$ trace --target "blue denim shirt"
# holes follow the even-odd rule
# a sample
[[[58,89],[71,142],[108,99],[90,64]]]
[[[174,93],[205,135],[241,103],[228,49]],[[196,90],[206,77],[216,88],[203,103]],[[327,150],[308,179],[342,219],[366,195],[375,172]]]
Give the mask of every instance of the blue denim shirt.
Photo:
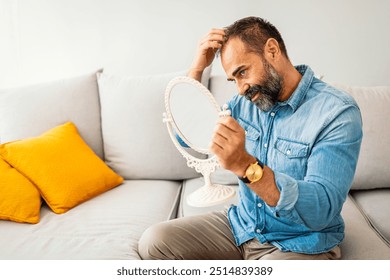
[[[352,97],[314,77],[313,71],[307,66],[301,65],[295,68],[303,75],[299,85],[287,101],[277,103],[270,112],[263,112],[242,96],[235,96],[228,104],[233,116],[246,131],[246,150],[274,171],[276,185],[280,192],[280,199],[275,207],[269,206],[247,186],[240,181],[239,192],[240,198],[237,206],[231,206],[228,212],[228,217],[238,246],[251,239],[256,238],[262,243],[269,242],[283,251],[290,251],[309,254],[315,254],[328,251],[341,242],[344,237],[344,223],[340,213],[353,180],[362,138],[362,122],[359,108]]]

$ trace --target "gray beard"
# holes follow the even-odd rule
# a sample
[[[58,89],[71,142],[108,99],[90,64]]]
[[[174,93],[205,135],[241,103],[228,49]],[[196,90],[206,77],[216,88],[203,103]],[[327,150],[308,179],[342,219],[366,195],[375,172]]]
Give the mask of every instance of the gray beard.
[[[253,102],[261,111],[266,112],[270,111],[272,109],[276,102],[275,103],[270,95],[260,94],[259,98],[257,99]]]
[[[245,96],[250,102],[252,97],[259,93],[258,97],[253,103],[262,111],[266,112],[270,111],[273,107],[278,101],[282,88],[282,80],[274,68],[268,63],[265,60],[264,63],[265,75],[263,79],[264,81],[262,85],[256,85],[252,86],[246,91]]]

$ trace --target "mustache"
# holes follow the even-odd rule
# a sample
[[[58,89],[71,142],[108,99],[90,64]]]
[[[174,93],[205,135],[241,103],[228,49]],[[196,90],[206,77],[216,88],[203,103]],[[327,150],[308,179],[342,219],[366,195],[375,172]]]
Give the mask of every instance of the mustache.
[[[254,85],[252,86],[246,90],[245,94],[244,95],[247,100],[251,101],[252,99],[256,94],[261,92],[261,87],[258,85]]]

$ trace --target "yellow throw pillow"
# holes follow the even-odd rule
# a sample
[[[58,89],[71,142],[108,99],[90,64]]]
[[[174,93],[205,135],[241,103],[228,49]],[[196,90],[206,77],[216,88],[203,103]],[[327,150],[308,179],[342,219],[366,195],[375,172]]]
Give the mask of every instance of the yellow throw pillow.
[[[93,151],[84,141],[79,134],[76,127],[73,123],[69,122],[56,127],[37,137],[7,143],[0,146],[0,155],[11,165],[35,184],[39,190],[43,198],[52,210],[58,214],[64,213],[75,206],[123,183],[123,178],[110,169]]]
[[[39,218],[41,203],[40,194],[34,185],[26,178],[15,169],[13,168],[0,157],[0,219],[5,220],[9,220],[17,222],[33,223],[34,224],[39,222]]]

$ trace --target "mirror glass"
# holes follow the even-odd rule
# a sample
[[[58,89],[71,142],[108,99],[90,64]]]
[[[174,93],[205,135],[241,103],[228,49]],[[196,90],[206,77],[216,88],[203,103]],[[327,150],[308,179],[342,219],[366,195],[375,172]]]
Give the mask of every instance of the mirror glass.
[[[200,84],[195,84],[187,82],[181,82],[175,84],[172,88],[170,94],[169,106],[178,136],[189,146],[199,152],[207,154],[210,154],[208,147],[218,118],[219,108],[213,99],[205,92],[206,88],[202,88]]]

